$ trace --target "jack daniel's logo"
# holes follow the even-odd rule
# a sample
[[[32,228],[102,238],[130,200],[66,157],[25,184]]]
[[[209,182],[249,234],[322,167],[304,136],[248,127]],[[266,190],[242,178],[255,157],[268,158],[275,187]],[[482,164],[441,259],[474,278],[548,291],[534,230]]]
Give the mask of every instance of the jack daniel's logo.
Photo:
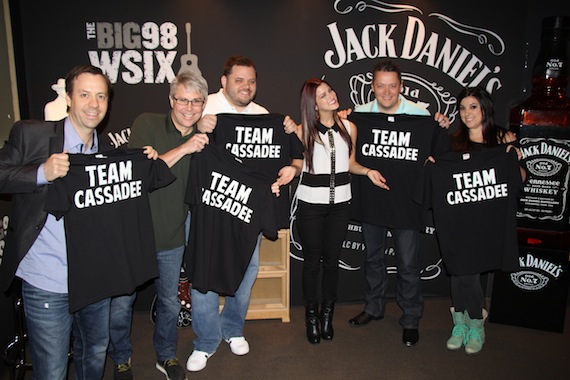
[[[559,138],[549,138],[525,136],[520,139],[523,165],[527,172],[527,179],[524,184],[522,196],[519,203],[519,208],[517,212],[517,217],[532,220],[556,222],[562,222],[567,208],[570,174],[569,166],[570,162],[570,140]]]
[[[533,291],[539,290],[545,287],[551,279],[558,279],[564,270],[561,264],[553,263],[543,258],[536,257],[529,253],[528,253],[523,257],[519,257],[519,264],[523,270],[511,274],[510,277],[514,285],[524,290]]]
[[[551,159],[547,158],[540,158],[528,160],[526,166],[529,171],[536,176],[541,177],[545,177],[552,176],[558,173],[562,169],[562,164]]]
[[[570,151],[565,141],[557,139],[550,139],[546,140],[539,138],[526,137],[519,140],[522,146],[521,149],[523,155],[523,159],[527,159],[534,156],[548,156],[559,159],[566,163],[570,163]]]

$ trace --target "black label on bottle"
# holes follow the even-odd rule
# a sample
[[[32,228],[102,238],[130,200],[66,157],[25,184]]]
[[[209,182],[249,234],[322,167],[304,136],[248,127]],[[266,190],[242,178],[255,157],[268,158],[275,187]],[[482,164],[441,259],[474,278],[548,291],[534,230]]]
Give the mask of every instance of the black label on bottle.
[[[530,227],[541,228],[540,224],[546,224],[549,228],[566,229],[568,225],[568,202],[570,178],[570,138],[533,136],[527,127],[523,127],[524,132],[519,137],[522,155],[521,165],[525,168],[527,177],[519,203],[517,214],[520,224]],[[542,136],[548,135],[546,131],[549,127],[539,127]]]

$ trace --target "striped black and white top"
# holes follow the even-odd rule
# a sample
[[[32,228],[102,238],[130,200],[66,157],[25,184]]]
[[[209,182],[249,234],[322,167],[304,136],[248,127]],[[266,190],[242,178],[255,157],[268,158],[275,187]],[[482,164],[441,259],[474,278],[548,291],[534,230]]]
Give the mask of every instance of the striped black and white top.
[[[335,124],[330,129],[319,123],[318,128],[319,135],[322,143],[315,142],[313,154],[313,173],[308,173],[306,163],[304,163],[302,176],[297,191],[297,196],[298,200],[314,204],[336,204],[346,202],[351,200],[351,193],[349,167],[349,146],[340,134],[340,126]],[[350,128],[347,122],[345,127],[350,135]]]

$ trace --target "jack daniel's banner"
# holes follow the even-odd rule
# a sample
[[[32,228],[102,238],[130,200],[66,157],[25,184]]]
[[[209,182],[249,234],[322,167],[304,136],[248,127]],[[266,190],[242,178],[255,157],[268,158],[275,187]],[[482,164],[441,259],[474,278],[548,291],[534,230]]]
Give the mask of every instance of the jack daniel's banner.
[[[570,197],[570,128],[543,126],[526,126],[520,129],[520,140],[522,156],[522,164],[527,173],[527,179],[524,186],[524,193],[520,200],[518,214],[519,224],[524,227],[560,230],[567,230],[570,222],[570,208],[568,204]]]

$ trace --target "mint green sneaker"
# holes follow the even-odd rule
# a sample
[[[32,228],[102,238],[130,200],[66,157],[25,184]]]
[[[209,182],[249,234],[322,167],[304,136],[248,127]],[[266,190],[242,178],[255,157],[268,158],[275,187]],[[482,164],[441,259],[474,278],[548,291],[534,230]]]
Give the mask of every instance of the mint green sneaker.
[[[486,310],[483,310],[483,319],[471,319],[466,311],[467,324],[469,329],[466,336],[464,342],[465,348],[465,352],[470,355],[474,355],[479,353],[482,349],[483,345],[485,342],[485,336],[484,323],[487,317],[487,313]]]
[[[447,341],[447,349],[452,350],[456,350],[462,347],[466,336],[470,328],[466,325],[466,320],[464,312],[456,312],[453,306],[450,310],[452,317],[454,325],[451,336]]]

